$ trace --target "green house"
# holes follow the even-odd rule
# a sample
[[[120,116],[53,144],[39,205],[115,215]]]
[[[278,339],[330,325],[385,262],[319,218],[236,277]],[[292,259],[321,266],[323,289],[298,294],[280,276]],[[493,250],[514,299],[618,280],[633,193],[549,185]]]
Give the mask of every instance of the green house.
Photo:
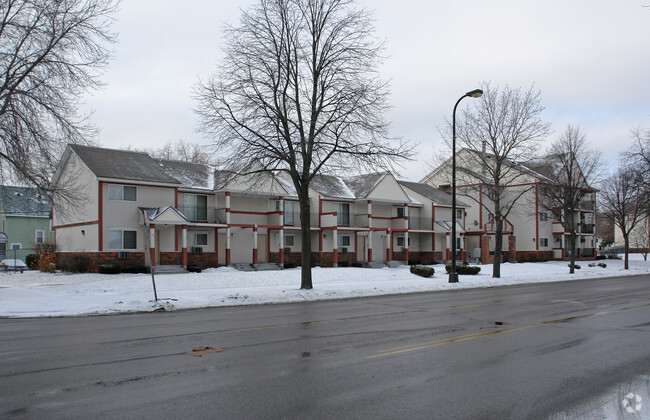
[[[16,258],[24,261],[27,255],[33,253],[36,244],[47,243],[54,243],[55,237],[51,222],[52,205],[48,197],[37,189],[32,188],[9,186],[0,186],[0,222],[1,226],[0,237],[0,260],[8,258],[14,258],[14,249]]]

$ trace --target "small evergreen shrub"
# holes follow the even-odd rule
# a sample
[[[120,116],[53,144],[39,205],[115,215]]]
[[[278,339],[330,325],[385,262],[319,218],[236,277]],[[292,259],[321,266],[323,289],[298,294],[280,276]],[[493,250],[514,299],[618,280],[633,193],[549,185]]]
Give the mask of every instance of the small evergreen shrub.
[[[340,261],[342,262],[338,262],[338,267],[349,267],[349,262],[347,261]]]
[[[477,266],[471,266],[463,264],[461,265],[457,265],[456,267],[456,271],[458,274],[471,275],[475,275],[479,273],[481,269],[481,267]],[[447,273],[451,273],[451,264],[446,264],[445,267]]]
[[[187,268],[186,268],[188,272],[192,272],[199,273],[202,271],[200,267],[197,265],[187,265]]]
[[[595,259],[598,260],[603,260],[607,259],[607,256],[603,255],[604,254],[600,254],[598,255],[597,255]]]
[[[38,255],[36,254],[28,254],[25,258],[25,262],[28,267],[28,268],[33,270],[38,269]]]
[[[103,264],[98,267],[98,272],[102,274],[119,274],[121,271],[121,266],[117,264]]]
[[[619,260],[623,259],[617,254],[613,253],[606,254],[608,259],[614,259]]]
[[[139,274],[146,273],[149,271],[147,267],[143,265],[128,265],[121,268],[121,272],[124,273],[128,273]]]
[[[351,263],[351,267],[354,267],[359,268],[363,267],[363,264],[360,262],[356,261]]]
[[[410,268],[410,272],[419,276],[427,278],[433,276],[435,271],[434,268],[420,265],[411,265]]]

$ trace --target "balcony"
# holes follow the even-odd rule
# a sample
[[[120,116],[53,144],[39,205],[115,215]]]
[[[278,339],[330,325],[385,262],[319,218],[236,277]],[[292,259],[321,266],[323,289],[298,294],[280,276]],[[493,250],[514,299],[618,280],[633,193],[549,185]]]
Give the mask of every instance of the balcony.
[[[224,218],[221,218],[218,209],[209,209],[205,206],[181,206],[177,209],[190,221],[193,222],[216,223],[225,223],[225,211],[223,214]]]
[[[433,230],[433,222],[431,218],[421,217],[408,217],[408,229],[425,230]]]

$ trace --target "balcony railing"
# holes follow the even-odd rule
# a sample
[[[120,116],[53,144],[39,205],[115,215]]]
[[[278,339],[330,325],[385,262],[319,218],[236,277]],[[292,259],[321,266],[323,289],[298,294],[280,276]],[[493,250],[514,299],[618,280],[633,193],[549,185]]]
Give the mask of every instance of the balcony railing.
[[[185,215],[186,218],[192,222],[225,223],[225,212],[223,212],[223,218],[221,218],[218,209],[209,209],[205,207],[199,206],[180,206],[178,210]]]

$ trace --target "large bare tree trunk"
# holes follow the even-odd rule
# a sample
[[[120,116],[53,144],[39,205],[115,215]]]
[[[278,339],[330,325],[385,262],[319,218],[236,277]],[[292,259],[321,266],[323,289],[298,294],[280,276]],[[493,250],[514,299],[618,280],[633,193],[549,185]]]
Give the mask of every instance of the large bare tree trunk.
[[[570,236],[569,244],[571,252],[570,253],[570,269],[569,273],[573,275],[575,271],[576,251],[576,237],[575,230],[572,230]]]
[[[301,249],[302,254],[301,259],[301,289],[313,289],[311,270],[312,263],[311,250],[310,201],[307,187],[305,187],[298,192],[299,197],[301,228],[301,238],[302,242]]]
[[[501,217],[496,216],[495,246],[493,266],[493,278],[500,278],[500,267],[502,260],[503,238],[503,222]]]
[[[624,269],[628,270],[629,268],[629,234],[624,236]]]

